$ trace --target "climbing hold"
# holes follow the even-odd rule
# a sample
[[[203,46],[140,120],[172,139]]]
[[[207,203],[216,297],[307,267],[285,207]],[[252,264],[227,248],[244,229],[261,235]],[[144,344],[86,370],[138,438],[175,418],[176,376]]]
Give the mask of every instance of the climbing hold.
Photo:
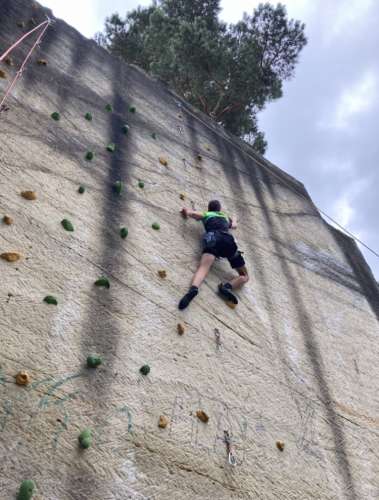
[[[167,276],[167,272],[164,270],[158,270],[158,274],[160,278],[165,279]]]
[[[13,59],[11,57],[7,57],[4,61],[4,63],[8,65],[9,66],[13,66],[14,62],[13,64]]]
[[[0,257],[8,262],[15,262],[19,260],[20,260],[21,256],[19,253],[15,252],[5,252],[0,255]]]
[[[58,305],[58,301],[57,300],[54,296],[50,295],[48,295],[42,300],[48,304],[53,305]]]
[[[107,150],[108,151],[113,153],[115,151],[116,147],[115,143],[109,143],[106,148]]]
[[[182,192],[179,196],[181,200],[185,200],[185,194],[183,193]]]
[[[164,166],[168,166],[168,162],[165,158],[161,157],[159,157],[159,162]]]
[[[226,301],[226,304],[229,308],[234,309],[237,307],[237,304],[234,303],[230,301]]]
[[[16,384],[21,385],[27,385],[30,383],[31,379],[30,375],[25,371],[21,371],[17,373],[15,377],[16,379]]]
[[[21,28],[25,28],[25,23],[24,21],[20,21],[16,23],[17,26]]]
[[[140,369],[140,373],[146,376],[147,375],[149,374],[150,370],[150,369],[149,365],[143,365]]]
[[[202,410],[198,410],[196,413],[196,415],[203,423],[207,423],[209,420],[209,418],[207,414]]]
[[[280,451],[284,451],[285,443],[282,441],[277,441],[276,444],[277,447]]]
[[[113,110],[113,106],[111,104],[107,104],[105,107],[105,110],[108,112],[112,112]]]
[[[168,418],[165,416],[161,415],[159,418],[158,424],[159,428],[166,428],[169,422]]]
[[[37,198],[36,192],[34,191],[23,191],[22,193],[21,191],[21,195],[24,199],[31,200],[36,200]]]
[[[177,331],[179,335],[183,335],[185,332],[185,327],[182,323],[178,323],[177,326]]]
[[[84,118],[88,121],[92,121],[92,114],[88,112],[87,112],[84,117],[86,117]]]
[[[80,447],[84,449],[88,449],[91,446],[92,442],[92,432],[91,430],[87,428],[88,429],[84,429],[80,434],[78,438]]]
[[[116,181],[113,187],[114,187],[114,191],[119,195],[120,195],[123,189],[123,185],[122,181],[118,180],[120,181]]]
[[[73,232],[74,230],[74,228],[71,222],[67,219],[63,219],[61,222],[61,224],[66,231]]]
[[[17,500],[31,500],[33,496],[35,487],[35,484],[33,480],[25,480],[21,482],[20,488],[17,496]]]
[[[87,367],[91,368],[95,368],[101,365],[102,363],[102,358],[99,356],[91,355],[87,357]]]
[[[60,120],[60,116],[59,112],[54,112],[51,114],[51,118],[56,121],[59,121]]]
[[[156,133],[152,133],[151,136],[155,141],[157,137],[156,134]]]
[[[159,223],[155,222],[152,224],[152,228],[155,230],[159,230],[160,228],[160,227]]]
[[[102,287],[109,289],[110,287],[110,283],[108,278],[104,277],[100,277],[97,281],[94,282],[95,286]]]
[[[129,108],[129,112],[134,113],[136,112],[136,108],[134,106],[130,106]]]
[[[177,115],[180,120],[183,116],[182,115],[182,114],[179,114]]]
[[[6,72],[2,70],[0,70],[0,78],[2,79],[6,79],[7,77]]]
[[[89,161],[91,161],[94,157],[94,153],[92,151],[88,151],[85,156],[85,159]]]
[[[39,59],[37,62],[37,64],[43,66],[47,66],[47,60],[43,59]]]
[[[120,234],[121,238],[125,239],[128,235],[128,229],[125,227],[124,227],[120,229]]]
[[[126,124],[125,123],[122,127],[122,132],[126,135],[128,134],[129,130],[129,126]]]
[[[9,225],[13,224],[13,219],[9,216],[5,215],[3,218],[3,220],[4,224]]]
[[[198,154],[197,156],[197,160],[200,161],[202,161],[203,157],[202,159],[202,155]]]
[[[85,187],[81,185],[80,187],[79,185],[78,191],[81,195],[82,194],[85,192]]]
[[[138,185],[139,188],[143,189],[144,187],[144,182],[141,180],[139,180]]]

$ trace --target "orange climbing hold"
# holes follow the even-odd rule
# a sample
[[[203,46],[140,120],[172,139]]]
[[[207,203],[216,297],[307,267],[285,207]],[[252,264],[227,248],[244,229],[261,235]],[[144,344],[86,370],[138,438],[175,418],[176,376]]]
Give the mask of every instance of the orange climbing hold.
[[[21,256],[22,255],[16,252],[5,252],[0,255],[0,257],[8,262],[15,262],[19,260],[20,260]]]
[[[158,425],[161,428],[166,428],[169,422],[168,418],[165,416],[161,415],[159,418]]]
[[[21,192],[21,196],[26,199],[29,200],[35,200],[37,199],[37,195],[35,191],[30,191],[29,190]]]
[[[182,323],[178,323],[177,326],[177,332],[179,335],[183,335],[185,332],[185,327]]]
[[[0,70],[0,78],[2,79],[6,79],[7,77],[6,73],[4,72],[6,71]]]
[[[282,441],[277,441],[276,444],[277,447],[280,451],[284,451],[285,443]]]
[[[160,278],[165,279],[167,276],[167,272],[164,270],[158,270],[158,274]]]
[[[5,215],[3,218],[3,220],[4,224],[8,225],[12,225],[13,223],[13,219],[9,216]]]
[[[159,162],[164,166],[168,166],[168,161],[163,157],[159,157]]]
[[[207,423],[209,421],[209,417],[203,410],[199,410],[196,412],[196,416],[204,423]]]
[[[181,200],[185,200],[185,194],[184,193],[180,193],[180,196],[179,196]]]

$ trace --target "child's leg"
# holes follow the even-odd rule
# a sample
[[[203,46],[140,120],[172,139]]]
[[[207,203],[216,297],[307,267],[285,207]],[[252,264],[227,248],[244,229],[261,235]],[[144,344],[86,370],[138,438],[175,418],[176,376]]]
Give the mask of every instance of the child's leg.
[[[181,310],[186,308],[193,299],[198,293],[198,288],[202,283],[206,277],[215,259],[214,255],[207,253],[203,253],[197,270],[192,280],[192,284],[188,292],[184,295],[180,301],[178,306]]]
[[[249,281],[249,277],[248,272],[246,266],[242,266],[242,267],[236,269],[236,272],[237,270],[239,276],[233,279],[229,282],[231,286],[232,289],[236,289],[239,288]]]
[[[215,256],[211,254],[207,253],[203,253],[198,267],[197,271],[196,271],[192,281],[192,286],[199,287],[202,283],[208,274],[215,260]]]

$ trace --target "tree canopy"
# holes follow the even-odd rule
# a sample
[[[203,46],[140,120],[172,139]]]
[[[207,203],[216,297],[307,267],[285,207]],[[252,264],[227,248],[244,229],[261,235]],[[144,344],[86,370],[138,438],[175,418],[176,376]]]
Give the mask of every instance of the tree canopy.
[[[305,25],[298,20],[288,19],[286,8],[281,4],[274,6],[268,3],[260,4],[251,15],[244,14],[243,19],[235,24],[226,24],[219,19],[220,0],[155,0],[150,7],[138,8],[126,14],[124,19],[115,14],[106,19],[104,33],[96,34],[96,40],[111,52],[122,57],[126,62],[135,64],[171,85],[179,95],[221,124],[229,131],[248,140],[258,152],[264,153],[267,144],[257,122],[257,114],[268,102],[281,97],[283,81],[292,78],[301,49],[306,45]]]

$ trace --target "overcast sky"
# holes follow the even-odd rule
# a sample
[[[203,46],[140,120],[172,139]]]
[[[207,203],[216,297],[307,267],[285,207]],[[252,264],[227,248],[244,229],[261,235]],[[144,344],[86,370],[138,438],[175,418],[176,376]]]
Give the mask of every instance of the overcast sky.
[[[379,172],[377,165],[379,150],[378,130],[379,102],[379,60],[377,55],[379,44],[379,2],[375,0],[281,0],[286,6],[290,17],[306,22],[306,32],[309,42],[303,51],[293,79],[284,85],[284,95],[280,100],[269,104],[260,117],[261,128],[265,131],[269,145],[266,157],[274,163],[303,182],[316,204],[375,250],[379,251],[379,240],[377,216],[377,189],[379,185]],[[39,0],[46,6],[51,8],[56,16],[62,18],[89,37],[102,29],[105,17],[116,11],[122,15],[139,5],[150,5],[149,0]],[[251,13],[260,0],[222,0],[222,18],[228,22],[235,22],[241,18],[244,11]],[[379,258],[361,248],[374,273],[379,281]]]

